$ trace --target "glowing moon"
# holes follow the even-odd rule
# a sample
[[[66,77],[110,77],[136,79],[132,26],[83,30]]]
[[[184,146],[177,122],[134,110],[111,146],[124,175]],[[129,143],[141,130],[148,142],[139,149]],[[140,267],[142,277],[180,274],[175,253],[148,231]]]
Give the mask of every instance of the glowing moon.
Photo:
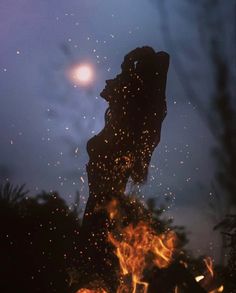
[[[93,81],[94,77],[94,71],[91,65],[87,64],[81,64],[77,65],[72,68],[70,76],[72,81],[76,84],[81,85],[87,85],[91,83]]]

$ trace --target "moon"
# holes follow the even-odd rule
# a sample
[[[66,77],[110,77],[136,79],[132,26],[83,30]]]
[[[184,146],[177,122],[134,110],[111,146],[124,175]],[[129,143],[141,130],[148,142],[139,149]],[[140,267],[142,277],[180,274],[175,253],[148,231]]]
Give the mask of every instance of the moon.
[[[91,84],[94,79],[94,70],[91,64],[82,63],[77,65],[76,65],[71,69],[70,74],[70,78],[74,84],[78,85],[82,85],[85,86]]]

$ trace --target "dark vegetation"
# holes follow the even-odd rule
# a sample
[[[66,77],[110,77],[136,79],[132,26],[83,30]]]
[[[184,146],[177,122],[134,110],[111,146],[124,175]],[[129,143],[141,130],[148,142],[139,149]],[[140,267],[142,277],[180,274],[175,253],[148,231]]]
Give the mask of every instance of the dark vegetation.
[[[0,273],[1,277],[0,286],[0,292],[8,293],[13,292],[68,292],[68,286],[69,276],[67,272],[79,252],[76,249],[79,239],[79,235],[80,223],[76,209],[70,209],[62,198],[56,193],[50,194],[43,192],[35,197],[27,197],[23,187],[14,187],[8,183],[0,188],[0,221],[1,225],[0,234],[1,243],[0,260],[1,264]]]

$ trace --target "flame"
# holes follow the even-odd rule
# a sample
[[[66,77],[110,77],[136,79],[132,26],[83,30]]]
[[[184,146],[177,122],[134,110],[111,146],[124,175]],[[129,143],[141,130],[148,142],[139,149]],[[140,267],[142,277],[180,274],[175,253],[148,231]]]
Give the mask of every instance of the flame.
[[[216,289],[209,292],[210,293],[214,293],[223,292],[224,290],[224,286],[222,285]]]
[[[217,289],[219,293],[220,292],[223,292],[224,288],[224,286],[222,285]]]
[[[83,288],[79,290],[75,293],[108,293],[103,289],[94,289],[96,290],[92,289]]]
[[[115,198],[109,202],[105,208],[110,218],[110,220],[117,224],[115,232],[108,232],[108,240],[115,248],[114,252],[118,259],[120,268],[118,273],[119,283],[116,293],[147,293],[148,291],[149,283],[143,280],[144,271],[155,266],[161,269],[166,268],[172,263],[173,255],[175,252],[176,234],[170,230],[161,234],[157,234],[152,228],[149,221],[140,221],[137,225],[131,224],[121,229],[121,222],[118,221],[122,218],[118,200]],[[203,260],[206,268],[205,272],[201,275],[195,277],[195,280],[209,293],[218,293],[224,291],[224,286],[217,287],[216,282],[216,278],[213,267],[213,260],[209,257],[207,257]],[[104,286],[87,286],[93,289],[83,288],[75,293],[108,293],[108,291],[104,290]],[[179,293],[182,291],[177,285],[174,289],[174,293]],[[183,261],[179,261],[186,269],[189,265]]]
[[[122,229],[115,235],[108,233],[108,241],[114,245],[115,249],[115,253],[119,261],[120,271],[119,285],[116,293],[147,293],[149,284],[143,281],[143,272],[148,266],[152,267],[152,265],[162,268],[166,268],[171,264],[175,247],[176,235],[171,231],[158,235],[151,227],[148,223],[141,221],[136,225],[130,224],[130,225]],[[201,283],[201,286],[209,293],[218,293],[224,291],[224,286],[222,285],[213,290],[209,289],[214,283],[215,276],[212,259],[208,257],[203,260],[207,270],[206,270],[204,275],[200,275],[194,278],[196,281]],[[75,293],[109,293],[101,287],[100,288],[96,287],[98,289],[93,289],[83,288]],[[109,211],[111,218],[116,217],[118,203],[115,199],[110,206],[110,210]],[[180,290],[177,285],[174,289],[174,293],[180,293]],[[180,262],[186,267],[189,266],[184,262]]]
[[[205,287],[208,283],[210,283],[214,280],[215,276],[213,265],[213,262],[211,258],[209,257],[207,257],[203,260],[207,270],[205,277],[204,275],[200,275],[194,278],[198,282],[202,281],[204,278],[205,283]],[[222,292],[224,291],[224,287],[222,284],[221,286],[213,290],[207,292],[210,293],[215,293]],[[202,286],[204,284],[203,282]]]
[[[115,219],[118,215],[118,200],[114,199],[113,199],[108,203],[107,207],[107,211],[111,220]]]
[[[144,269],[147,268],[147,256],[152,255],[152,263],[160,268],[166,268],[171,262],[174,249],[175,238],[176,238],[174,233],[169,231],[168,233],[157,235],[147,223],[141,221],[135,226],[131,224],[123,229],[117,237],[110,233],[108,235],[108,239],[115,247],[115,253],[118,258],[122,276],[130,275],[132,280],[132,293],[136,292],[139,285],[143,288],[143,292],[146,293],[148,288],[148,283],[142,281],[143,273]],[[121,284],[118,293],[124,292],[130,287],[124,284],[124,281],[121,277]]]
[[[210,275],[213,279],[214,275],[213,264],[213,262],[211,258],[209,257],[208,257],[203,260],[207,269],[210,274]]]

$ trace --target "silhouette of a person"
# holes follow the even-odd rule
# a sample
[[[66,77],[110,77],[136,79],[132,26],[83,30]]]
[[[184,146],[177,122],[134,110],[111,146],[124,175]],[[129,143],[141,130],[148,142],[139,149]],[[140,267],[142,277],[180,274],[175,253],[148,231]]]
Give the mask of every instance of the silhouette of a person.
[[[107,101],[109,106],[105,114],[105,125],[101,132],[90,139],[87,144],[87,149],[89,156],[89,161],[87,165],[87,169],[89,186],[89,196],[82,224],[83,229],[86,260],[89,264],[90,273],[94,273],[99,271],[102,275],[106,275],[110,256],[106,243],[107,233],[110,224],[106,209],[110,201],[115,197],[119,199],[120,195],[123,195],[129,178],[130,178],[136,183],[141,183],[145,181],[147,177],[148,169],[152,154],[160,139],[162,121],[165,117],[166,113],[166,100],[165,93],[167,73],[169,64],[169,55],[164,52],[160,52],[156,53],[151,47],[137,48],[126,55],[121,66],[122,71],[114,79],[106,81],[106,85],[101,93],[101,97]]]
[[[166,114],[166,109],[165,92],[167,73],[169,62],[169,57],[167,53],[161,52],[156,53],[151,47],[142,47],[134,50],[125,56],[124,60],[121,66],[122,72],[114,79],[106,81],[106,85],[100,95],[110,104],[105,114],[105,126],[101,132],[88,141],[87,148],[90,160],[87,166],[90,194],[86,210],[85,217],[94,212],[95,206],[103,205],[111,196],[124,192],[129,176],[136,184],[145,181],[148,172],[148,168],[153,151],[160,141],[161,128],[162,122]]]

